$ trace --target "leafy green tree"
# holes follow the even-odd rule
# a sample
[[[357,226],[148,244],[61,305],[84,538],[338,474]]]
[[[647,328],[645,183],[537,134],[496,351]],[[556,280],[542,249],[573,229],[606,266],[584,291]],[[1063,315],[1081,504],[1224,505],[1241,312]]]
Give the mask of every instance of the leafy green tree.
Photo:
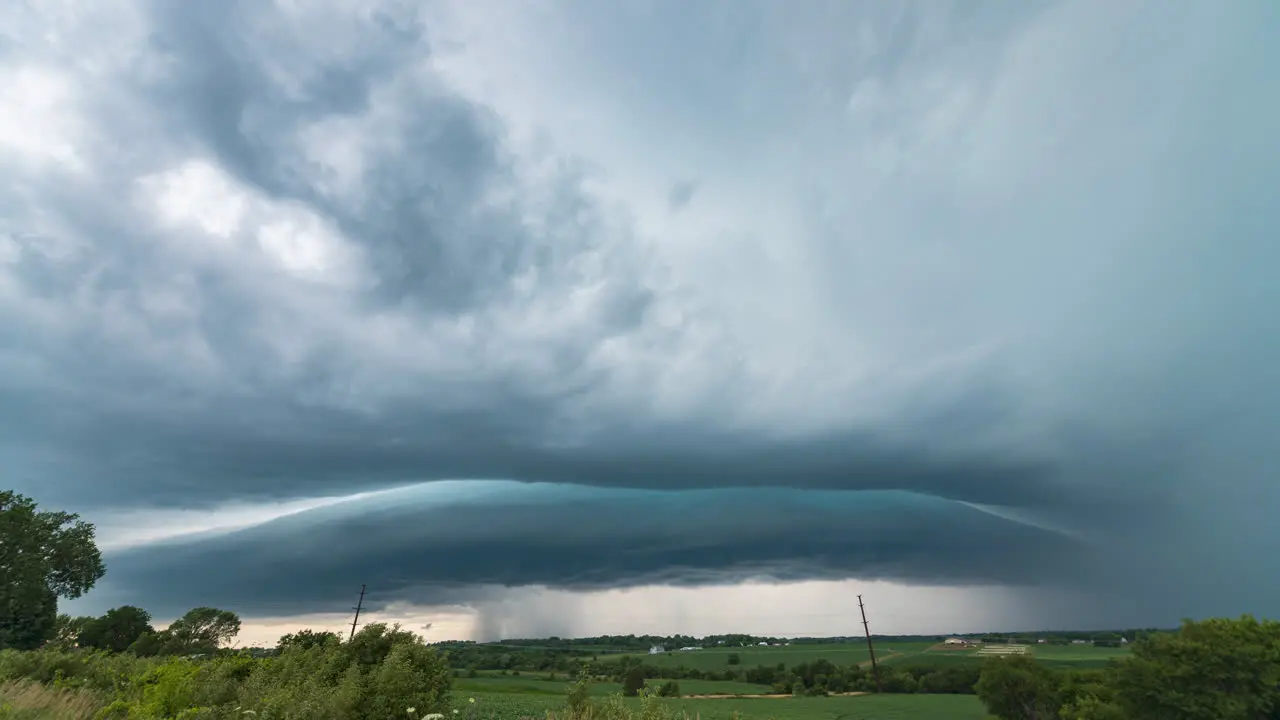
[[[56,619],[54,636],[49,641],[54,644],[60,649],[69,649],[78,645],[81,634],[87,626],[97,619],[91,616],[72,616],[65,614],[59,614]]]
[[[730,653],[727,657],[727,665],[739,665],[741,661],[739,654],[735,653]]]
[[[636,697],[644,687],[644,683],[645,679],[643,669],[639,666],[633,666],[627,670],[623,680],[623,690],[622,694],[627,697]]]
[[[170,639],[185,651],[196,652],[210,652],[233,639],[239,633],[241,622],[237,614],[233,612],[210,607],[199,607],[191,610],[170,625],[166,630]]]
[[[1059,685],[1059,697],[1063,704],[1059,714],[1062,720],[1122,720],[1127,717],[1115,701],[1114,668],[1106,670],[1087,669],[1067,671],[1062,674],[1062,680]]]
[[[1211,619],[1198,622],[1186,621],[1177,633],[1152,634],[1133,645],[1132,658],[1117,665],[1114,684],[1119,704],[1131,720],[1260,720],[1280,717],[1280,621],[1259,621],[1247,615],[1237,619]]]
[[[336,633],[328,631],[316,631],[305,629],[297,632],[284,635],[278,641],[277,648],[281,653],[293,649],[305,650],[314,647],[336,646],[341,644],[341,637]]]
[[[675,679],[664,681],[659,687],[657,691],[658,696],[663,697],[672,697],[670,698],[680,697],[680,690],[678,682]]]
[[[364,669],[380,664],[397,644],[421,644],[421,638],[411,631],[405,630],[398,624],[388,626],[383,623],[371,623],[361,628],[343,648],[351,660]]]
[[[413,707],[418,714],[444,713],[449,707],[450,685],[449,667],[443,657],[433,649],[415,642],[397,642],[381,663],[369,672],[362,702],[361,718],[374,719],[404,717],[406,708]]]
[[[991,657],[985,662],[975,689],[990,714],[1002,720],[1046,720],[1057,717],[1057,711],[1062,707],[1058,691],[1058,676],[1028,656]]]
[[[90,589],[106,571],[94,538],[94,527],[75,514],[55,511],[39,511],[34,500],[11,491],[0,491],[0,598],[0,648],[34,649],[53,638],[58,631],[57,598],[77,598]]]
[[[138,657],[147,657],[188,654],[194,652],[199,649],[194,649],[175,639],[167,629],[160,631],[143,633],[127,650]]]
[[[155,632],[151,622],[151,616],[146,610],[133,606],[122,606],[108,610],[103,616],[91,620],[84,625],[78,637],[78,644],[83,647],[95,648],[115,652],[123,652],[130,648],[143,634]]]

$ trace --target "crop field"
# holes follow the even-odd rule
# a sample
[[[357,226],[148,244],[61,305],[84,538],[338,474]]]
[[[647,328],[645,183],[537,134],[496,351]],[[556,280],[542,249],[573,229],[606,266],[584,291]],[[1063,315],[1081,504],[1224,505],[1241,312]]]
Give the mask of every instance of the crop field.
[[[740,667],[772,666],[782,663],[789,667],[821,659],[825,659],[836,665],[844,666],[869,662],[869,655],[866,643],[849,643],[845,644],[808,644],[774,647],[749,646],[745,647],[717,647],[685,652],[676,651],[653,655],[642,653],[629,653],[635,657],[640,657],[645,663],[659,667],[683,667],[702,670],[724,670],[730,668],[728,656],[737,654]],[[877,658],[893,655],[919,653],[928,649],[933,643],[929,642],[904,642],[888,644],[884,647],[877,647]],[[599,660],[617,659],[623,655],[598,655]]]
[[[550,695],[563,700],[571,683],[566,679],[548,680],[543,676],[513,677],[482,676],[476,678],[454,679],[454,691],[456,695],[494,694]],[[684,679],[678,681],[682,695],[738,694],[743,695],[769,693],[771,687],[749,683]],[[602,682],[590,684],[592,696],[606,696],[622,693],[622,684]],[[662,680],[650,680],[649,685],[659,685]]]
[[[775,718],[779,720],[985,720],[987,715],[980,701],[975,696],[957,695],[868,695],[848,697],[742,699],[674,699],[662,701],[669,710],[702,720],[766,720]],[[456,705],[460,711],[458,717],[491,720],[521,720],[525,718],[545,718],[548,711],[558,711],[564,707],[564,696],[506,693],[468,695],[459,691],[456,695]],[[628,698],[627,703],[638,708],[638,700]]]
[[[1031,645],[1028,654],[1039,662],[1052,667],[1069,668],[1096,668],[1106,666],[1111,660],[1128,656],[1128,648],[1113,648],[1089,646]],[[925,666],[942,666],[980,664],[987,659],[975,650],[965,650],[924,648],[917,651],[891,655],[877,653],[884,663],[902,667]]]

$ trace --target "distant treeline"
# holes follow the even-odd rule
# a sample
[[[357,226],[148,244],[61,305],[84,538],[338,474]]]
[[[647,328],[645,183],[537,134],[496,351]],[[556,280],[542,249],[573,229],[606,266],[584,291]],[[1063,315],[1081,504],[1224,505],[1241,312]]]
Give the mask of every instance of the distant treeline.
[[[706,648],[756,646],[761,644],[828,645],[865,642],[865,636],[845,636],[785,638],[744,634],[728,634],[697,637],[686,635],[636,635],[632,634],[569,638],[507,639],[494,642],[452,641],[433,643],[437,647],[448,650],[456,657],[465,656],[474,660],[481,669],[514,669],[516,660],[504,659],[506,655],[530,653],[543,659],[544,665],[532,664],[530,669],[551,669],[556,659],[643,652],[655,647],[673,650],[685,647]],[[872,635],[873,643],[940,642],[952,637],[990,643],[1037,643],[1066,644],[1080,640],[1103,646],[1132,642],[1158,632],[1171,632],[1175,629],[1145,628],[1132,629],[1027,631],[1004,633],[975,633],[944,635]]]

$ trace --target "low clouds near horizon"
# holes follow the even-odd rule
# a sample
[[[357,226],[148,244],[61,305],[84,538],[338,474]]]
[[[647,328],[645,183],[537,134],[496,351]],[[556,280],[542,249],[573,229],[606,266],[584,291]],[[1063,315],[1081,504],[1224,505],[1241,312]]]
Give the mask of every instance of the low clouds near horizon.
[[[1018,620],[1043,626],[1169,623],[1189,614],[1275,614],[1276,580],[1254,572],[1253,552],[1274,543],[1280,350],[1274,270],[1280,260],[1280,98],[1270,89],[1280,17],[1271,4],[784,2],[556,1],[532,5],[483,0],[198,4],[111,0],[78,8],[18,2],[0,13],[0,284],[0,460],[10,487],[105,523],[109,573],[83,607],[130,602],[166,615],[211,602],[257,617],[324,612],[368,582],[374,607],[497,605],[508,587],[597,592],[642,586],[709,587],[748,581],[881,581],[932,587],[1003,587],[1026,601]],[[197,518],[207,532],[179,534],[164,518]],[[1083,600],[1041,604],[1045,592]]]

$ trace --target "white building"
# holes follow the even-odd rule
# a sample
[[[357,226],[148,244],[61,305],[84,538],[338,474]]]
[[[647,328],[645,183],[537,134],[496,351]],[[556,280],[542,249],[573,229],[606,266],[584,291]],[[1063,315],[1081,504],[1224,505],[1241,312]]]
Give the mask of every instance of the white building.
[[[649,654],[653,655],[665,653],[665,647],[658,645],[650,647]]]

